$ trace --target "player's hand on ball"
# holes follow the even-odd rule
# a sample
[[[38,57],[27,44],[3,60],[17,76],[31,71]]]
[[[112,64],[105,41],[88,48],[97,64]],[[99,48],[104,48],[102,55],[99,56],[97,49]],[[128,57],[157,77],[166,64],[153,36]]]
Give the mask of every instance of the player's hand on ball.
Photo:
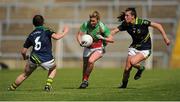
[[[81,47],[85,47],[84,43],[85,44],[88,42],[82,41],[81,41],[80,45]]]
[[[93,38],[89,35],[88,34],[84,34],[81,38],[80,46],[81,45],[83,47],[90,47],[93,42]]]

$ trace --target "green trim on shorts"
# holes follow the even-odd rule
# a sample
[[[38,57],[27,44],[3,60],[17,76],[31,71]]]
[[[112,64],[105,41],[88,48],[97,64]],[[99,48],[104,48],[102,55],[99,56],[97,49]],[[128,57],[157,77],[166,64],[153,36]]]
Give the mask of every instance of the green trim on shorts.
[[[41,62],[38,57],[34,54],[33,53],[31,57],[35,62],[37,64],[41,64]]]
[[[150,50],[149,49],[149,53],[147,57],[146,58],[146,59],[151,55],[152,51]]]

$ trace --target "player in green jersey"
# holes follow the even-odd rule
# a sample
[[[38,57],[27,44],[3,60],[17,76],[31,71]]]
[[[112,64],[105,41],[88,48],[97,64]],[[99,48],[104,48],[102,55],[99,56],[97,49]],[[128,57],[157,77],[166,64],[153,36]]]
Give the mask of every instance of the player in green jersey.
[[[109,43],[113,43],[113,40],[111,34],[110,36],[110,31],[108,27],[103,23],[100,20],[100,16],[99,12],[95,11],[89,16],[89,20],[85,22],[81,25],[80,29],[77,34],[76,37],[79,44],[82,45],[81,42],[81,38],[83,34],[88,34],[92,36],[93,40],[93,42],[91,46],[90,47],[86,47],[84,48],[83,57],[83,75],[82,82],[79,88],[83,89],[87,87],[88,85],[88,80],[91,72],[94,66],[94,64],[97,60],[101,58],[105,52],[105,47],[109,41]]]
[[[111,32],[112,35],[116,34],[120,31],[127,31],[130,35],[132,38],[132,43],[129,47],[128,51],[128,55],[126,61],[126,65],[124,71],[122,82],[122,86],[121,84],[120,88],[126,88],[128,83],[128,81],[132,67],[137,68],[138,70],[134,77],[135,81],[136,80],[140,78],[143,71],[144,71],[145,67],[140,64],[140,63],[149,57],[151,53],[151,40],[148,28],[149,26],[155,28],[160,31],[161,34],[167,46],[168,45],[170,44],[170,41],[167,36],[161,24],[153,22],[151,22],[147,20],[138,18],[136,12],[135,8],[128,8],[117,18],[119,18],[120,24],[117,28],[113,29]]]

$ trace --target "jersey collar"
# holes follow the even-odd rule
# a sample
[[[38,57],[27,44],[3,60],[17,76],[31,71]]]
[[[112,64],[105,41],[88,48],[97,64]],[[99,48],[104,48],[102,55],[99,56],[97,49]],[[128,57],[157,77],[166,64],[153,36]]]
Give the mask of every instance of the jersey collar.
[[[138,17],[136,17],[135,24],[138,24]]]
[[[45,28],[42,26],[37,26],[35,27],[36,29],[41,28]]]

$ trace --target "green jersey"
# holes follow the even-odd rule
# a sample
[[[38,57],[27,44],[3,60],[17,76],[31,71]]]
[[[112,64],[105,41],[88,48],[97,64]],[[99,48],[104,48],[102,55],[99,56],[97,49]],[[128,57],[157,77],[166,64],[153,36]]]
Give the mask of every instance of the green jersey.
[[[93,46],[92,44],[92,47],[100,47],[100,43],[102,45],[103,43],[103,46],[106,46],[106,42],[98,39],[97,35],[99,34],[103,36],[104,37],[108,37],[110,34],[110,30],[105,24],[100,21],[97,23],[95,27],[93,27],[91,26],[89,21],[87,21],[83,23],[80,28],[80,31],[87,34],[91,35],[93,39],[93,41],[95,45]]]

